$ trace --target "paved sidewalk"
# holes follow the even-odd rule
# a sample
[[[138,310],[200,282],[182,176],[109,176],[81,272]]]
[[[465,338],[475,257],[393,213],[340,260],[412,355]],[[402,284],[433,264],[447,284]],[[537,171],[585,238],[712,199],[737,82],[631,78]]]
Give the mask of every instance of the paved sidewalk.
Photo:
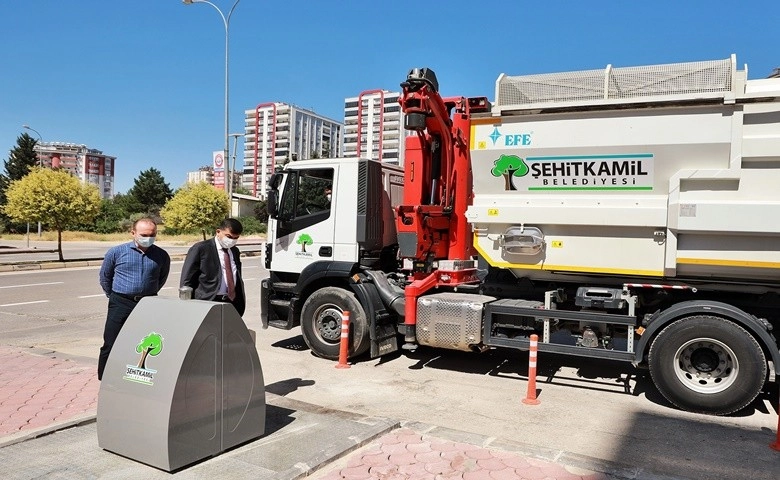
[[[576,480],[602,480],[622,478],[662,478],[611,466],[601,465],[609,473],[595,471],[591,465],[581,466],[562,464],[517,452],[484,447],[463,441],[449,440],[436,436],[457,433],[419,424],[410,424],[388,434],[311,476],[312,480],[399,480],[404,479],[427,480],[451,479],[474,480],[510,480],[533,479]],[[471,436],[470,441],[480,443],[495,440],[479,436]]]
[[[0,447],[93,419],[96,414],[99,385],[96,363],[92,365],[83,360],[77,361],[49,351],[0,346]]]
[[[145,478],[165,478],[174,475],[189,479],[217,473],[239,475],[225,478],[312,479],[322,480],[363,479],[568,479],[605,480],[615,478],[661,479],[666,477],[560,451],[545,451],[526,443],[508,441],[414,422],[402,424],[391,420],[358,418],[347,412],[337,412],[267,394],[269,409],[266,435],[239,448],[170,474],[100,449],[97,445],[95,422],[99,384],[94,363],[90,359],[64,356],[53,352],[0,345],[0,456],[9,460],[20,459],[4,470],[4,477],[21,479],[45,477],[54,473],[79,476],[121,478],[131,470]]]

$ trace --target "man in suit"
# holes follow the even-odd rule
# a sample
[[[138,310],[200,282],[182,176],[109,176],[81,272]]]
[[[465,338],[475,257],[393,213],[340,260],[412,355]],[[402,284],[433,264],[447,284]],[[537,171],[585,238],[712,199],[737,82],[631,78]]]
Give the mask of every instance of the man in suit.
[[[231,218],[226,218],[217,229],[214,238],[196,243],[189,249],[181,272],[180,287],[187,286],[193,288],[193,298],[204,300],[232,303],[240,315],[244,314],[246,303],[245,294],[241,270],[240,251],[235,245],[243,230],[243,226],[238,220]]]

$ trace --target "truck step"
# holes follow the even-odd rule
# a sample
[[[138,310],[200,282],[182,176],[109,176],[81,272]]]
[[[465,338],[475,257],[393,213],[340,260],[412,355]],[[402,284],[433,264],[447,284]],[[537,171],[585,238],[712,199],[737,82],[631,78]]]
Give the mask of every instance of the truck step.
[[[271,286],[274,291],[279,292],[283,292],[290,293],[294,292],[295,288],[297,284],[293,282],[274,282]]]

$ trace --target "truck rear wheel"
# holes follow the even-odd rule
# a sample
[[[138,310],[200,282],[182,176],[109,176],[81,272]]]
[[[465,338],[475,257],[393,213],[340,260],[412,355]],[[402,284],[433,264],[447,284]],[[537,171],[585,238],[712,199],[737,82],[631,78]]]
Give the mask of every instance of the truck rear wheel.
[[[750,404],[761,391],[767,376],[767,364],[763,351],[755,339],[742,327],[726,319],[705,315],[697,315],[678,320],[663,329],[653,342],[649,352],[648,363],[653,381],[664,397],[673,404],[684,410],[701,413],[724,415],[738,411]]]
[[[356,297],[352,292],[336,287],[325,287],[311,294],[302,306],[301,321],[301,327],[304,340],[311,350],[318,356],[328,359],[337,360],[339,356],[341,331],[343,312],[350,311],[349,357],[355,357],[367,351],[370,345],[370,339],[366,315]]]

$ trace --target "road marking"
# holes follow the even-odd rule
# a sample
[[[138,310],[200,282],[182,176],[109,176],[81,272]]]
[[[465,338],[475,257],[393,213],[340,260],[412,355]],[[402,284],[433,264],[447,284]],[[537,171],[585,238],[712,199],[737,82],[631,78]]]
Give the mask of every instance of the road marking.
[[[0,289],[9,288],[30,287],[36,286],[51,285],[62,284],[65,282],[50,282],[46,283],[28,284],[16,285],[4,286],[0,286]]]
[[[246,278],[243,280],[248,281],[256,280],[256,278]]]
[[[105,297],[105,294],[97,294],[95,295],[90,295],[78,296],[77,298],[83,299],[84,298],[104,297]]]
[[[19,303],[1,304],[0,303],[0,307],[7,307],[12,306],[25,305],[41,303],[47,303],[50,301],[48,300],[38,300],[40,301],[23,302]]]

